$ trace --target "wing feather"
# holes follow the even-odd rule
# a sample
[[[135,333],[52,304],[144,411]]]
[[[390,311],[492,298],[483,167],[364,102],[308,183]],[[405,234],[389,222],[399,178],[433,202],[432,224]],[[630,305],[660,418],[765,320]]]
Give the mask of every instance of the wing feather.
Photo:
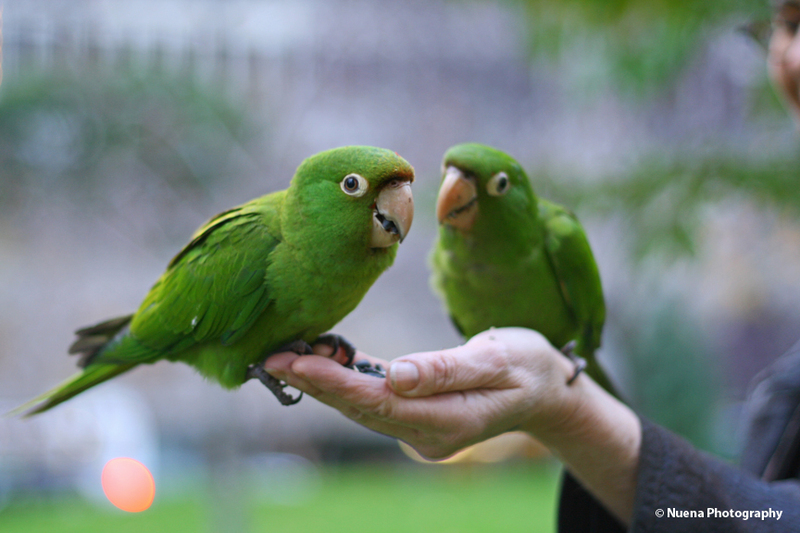
[[[579,342],[584,356],[590,356],[600,346],[600,338],[605,318],[605,308],[599,272],[587,238],[582,226],[574,214],[559,205],[539,199],[540,214],[545,224],[545,249],[556,276],[564,299],[578,324],[581,332]]]
[[[270,303],[270,292],[265,279],[271,253],[280,242],[280,234],[277,222],[279,215],[280,196],[273,194],[225,212],[215,217],[196,232],[191,242],[172,259],[167,270],[151,289],[131,322],[131,334],[153,353],[168,357],[200,343],[217,340],[226,344],[233,343],[244,335]]]

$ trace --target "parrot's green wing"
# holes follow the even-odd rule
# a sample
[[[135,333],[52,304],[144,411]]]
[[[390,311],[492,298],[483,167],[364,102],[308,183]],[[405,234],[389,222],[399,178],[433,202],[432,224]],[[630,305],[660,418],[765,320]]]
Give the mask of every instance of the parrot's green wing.
[[[132,321],[130,328],[132,335],[145,350],[111,350],[100,353],[96,361],[141,362],[153,358],[170,356],[204,341],[215,340],[230,344],[241,338],[270,304],[270,293],[265,278],[271,252],[280,241],[278,218],[283,192],[277,192],[225,212],[213,218],[196,232],[191,242],[174,257],[166,271],[149,292]]]
[[[610,384],[595,361],[593,354],[600,344],[600,339],[605,318],[605,306],[599,272],[586,235],[580,223],[572,213],[563,207],[539,198],[539,211],[545,227],[545,248],[563,296],[580,329],[575,352],[589,361],[588,373],[607,389]]]

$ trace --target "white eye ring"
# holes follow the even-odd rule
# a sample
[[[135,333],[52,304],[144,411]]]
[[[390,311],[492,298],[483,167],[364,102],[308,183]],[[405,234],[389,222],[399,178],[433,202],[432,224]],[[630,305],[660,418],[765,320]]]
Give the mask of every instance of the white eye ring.
[[[486,186],[488,194],[492,196],[501,196],[508,192],[511,186],[510,180],[505,172],[499,172],[490,179]]]
[[[361,197],[368,191],[369,185],[365,178],[355,173],[351,173],[344,177],[340,184],[342,191],[351,196],[357,197]]]

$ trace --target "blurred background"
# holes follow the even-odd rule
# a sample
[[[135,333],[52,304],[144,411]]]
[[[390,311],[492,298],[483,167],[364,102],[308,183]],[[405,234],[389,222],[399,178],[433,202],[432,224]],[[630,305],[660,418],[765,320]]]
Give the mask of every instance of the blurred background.
[[[393,267],[379,279],[359,307],[335,329],[365,352],[387,358],[461,343],[428,286],[427,255],[437,232],[433,211],[441,156],[454,143],[476,140],[506,150],[524,165],[538,194],[568,205],[581,218],[597,256],[609,312],[600,357],[635,409],[717,455],[733,459],[739,447],[740,406],[751,378],[800,338],[800,175],[796,131],[767,82],[764,50],[740,29],[745,23],[768,20],[767,0],[722,0],[701,4],[687,0],[453,0],[374,2],[363,0],[191,0],[63,1],[7,2],[2,12],[2,84],[0,88],[0,411],[4,412],[60,382],[76,370],[66,351],[78,327],[131,312],[195,228],[219,211],[286,186],[299,162],[318,151],[349,144],[377,145],[397,151],[415,166],[416,222]],[[257,383],[230,393],[197,377],[186,365],[163,363],[135,370],[32,420],[0,418],[0,529],[7,531],[246,531],[553,531],[558,465],[533,443],[512,437],[443,465],[416,463],[394,440],[366,431],[308,397],[287,410]],[[126,515],[104,500],[99,481],[104,461],[117,456],[135,457],[151,468],[157,480],[156,501],[146,513]]]

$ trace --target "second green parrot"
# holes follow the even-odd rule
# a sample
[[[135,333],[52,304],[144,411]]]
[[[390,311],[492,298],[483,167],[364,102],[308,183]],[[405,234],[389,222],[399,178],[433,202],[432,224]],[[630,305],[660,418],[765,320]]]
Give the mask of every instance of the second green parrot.
[[[160,360],[181,361],[195,367],[201,375],[227,388],[236,388],[252,377],[261,380],[286,405],[297,401],[282,391],[284,385],[264,371],[263,362],[270,354],[287,348],[308,352],[308,344],[317,340],[337,346],[342,339],[331,335],[320,337],[353,310],[382,272],[393,263],[399,242],[407,235],[412,222],[414,207],[410,185],[415,177],[412,166],[394,152],[374,147],[352,146],[322,152],[305,160],[298,168],[288,188],[251,201],[217,215],[199,228],[185,247],[172,260],[135,313],[79,330],[69,353],[80,353],[81,373],[15,411],[35,407],[29,414],[45,411],[87,389],[142,364],[150,364]],[[351,360],[354,350],[349,345],[346,349]]]
[[[563,207],[536,196],[522,167],[510,156],[491,147],[478,144],[461,144],[448,149],[443,160],[443,176],[436,207],[440,227],[438,240],[431,255],[432,285],[444,301],[453,322],[462,335],[468,338],[492,327],[526,327],[539,331],[553,344],[576,360],[576,376],[584,364],[594,380],[614,394],[613,387],[593,356],[599,345],[605,317],[604,299],[598,269],[583,228],[573,214]]]

